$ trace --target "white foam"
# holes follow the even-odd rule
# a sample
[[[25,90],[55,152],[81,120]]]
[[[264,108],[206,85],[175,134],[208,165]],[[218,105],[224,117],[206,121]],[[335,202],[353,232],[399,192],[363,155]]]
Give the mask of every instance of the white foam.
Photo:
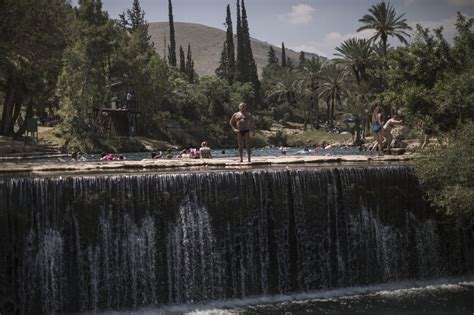
[[[374,285],[313,291],[301,293],[253,297],[242,299],[233,299],[217,301],[213,301],[205,304],[187,304],[170,306],[156,307],[152,306],[133,311],[108,311],[97,313],[80,313],[84,315],[92,314],[113,315],[140,315],[163,314],[215,315],[224,315],[239,314],[243,308],[291,302],[294,303],[304,303],[309,300],[328,301],[333,301],[339,299],[349,299],[358,298],[361,296],[373,296],[394,297],[434,291],[456,291],[468,286],[474,286],[474,274],[460,277],[449,277],[426,280],[419,280],[396,282]]]

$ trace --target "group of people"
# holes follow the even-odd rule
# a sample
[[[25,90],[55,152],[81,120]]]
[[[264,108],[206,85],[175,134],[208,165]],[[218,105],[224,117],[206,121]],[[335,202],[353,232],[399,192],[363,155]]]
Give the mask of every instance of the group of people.
[[[248,162],[251,162],[251,147],[250,136],[255,134],[255,123],[250,113],[246,109],[246,103],[239,103],[239,111],[233,114],[229,122],[230,125],[237,138],[238,147],[240,162],[243,162],[243,156],[244,146],[247,150],[247,158]],[[206,141],[202,141],[200,149],[192,148],[188,148],[183,150],[178,154],[177,158],[189,158],[193,159],[198,158],[212,158],[211,149]],[[168,149],[167,153],[164,154],[160,151],[159,153],[153,152],[151,158],[154,159],[168,158],[169,159],[173,158],[172,150]],[[223,155],[226,151],[221,151]]]
[[[193,159],[206,158],[212,158],[212,156],[211,149],[206,141],[202,141],[200,149],[192,148],[184,149],[180,151],[177,157],[180,158],[189,158]],[[166,154],[162,154],[164,153],[160,150],[159,153],[153,152],[151,154],[151,158],[154,159],[160,159],[164,158],[169,159],[175,158],[170,147],[166,152]]]
[[[376,138],[372,147],[372,151],[378,151],[378,155],[383,155],[383,149],[386,145],[389,153],[390,151],[393,138],[391,133],[392,129],[397,125],[404,123],[402,120],[398,120],[398,115],[394,115],[384,122],[384,116],[385,116],[383,108],[381,106],[377,106],[374,110],[372,116],[372,130],[375,134]]]
[[[250,136],[255,134],[255,124],[251,114],[247,112],[245,103],[239,103],[239,111],[233,114],[229,122],[230,125],[237,138],[240,162],[243,162],[243,157],[244,146],[247,150],[247,158],[248,162],[251,162],[251,147]],[[206,141],[203,141],[199,149],[193,148],[184,149],[178,154],[177,158],[212,158],[211,149]],[[164,153],[161,151],[151,153],[151,159],[160,159],[164,158],[169,159],[175,158],[174,157],[171,147]],[[125,159],[123,155],[115,155],[111,153],[102,153],[100,157],[100,161],[116,161]],[[66,154],[68,145],[66,141],[62,148],[62,152]],[[72,160],[78,160],[78,154],[76,153],[72,155]],[[285,147],[285,152],[286,154],[287,149]],[[225,154],[224,150],[221,154]]]
[[[102,153],[100,159],[102,161],[114,161],[123,160],[125,159],[123,155],[120,155],[116,156],[111,153]]]

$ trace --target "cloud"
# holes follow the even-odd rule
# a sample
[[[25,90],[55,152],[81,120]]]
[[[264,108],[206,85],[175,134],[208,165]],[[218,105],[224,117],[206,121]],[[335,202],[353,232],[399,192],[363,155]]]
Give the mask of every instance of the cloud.
[[[292,24],[306,24],[310,23],[312,19],[313,19],[312,14],[315,10],[314,8],[309,5],[305,4],[297,4],[299,5],[292,6],[292,8],[290,12],[279,16],[280,19],[283,20],[290,22]]]
[[[344,41],[350,38],[369,38],[372,36],[373,32],[369,30],[365,30],[360,32],[352,32],[348,33],[332,32],[326,33],[321,40],[315,40],[309,41],[300,45],[289,47],[296,51],[303,51],[315,53],[321,56],[329,58],[334,58],[335,48],[339,46]]]
[[[342,33],[333,31],[333,32],[326,33],[322,39],[308,41],[300,45],[288,47],[296,51],[304,51],[316,53],[316,54],[330,58],[334,58],[335,48],[341,45],[343,41],[353,37],[360,38],[370,38],[374,31],[366,30],[361,32],[356,32]],[[452,17],[440,20],[421,20],[408,23],[413,28],[413,32],[411,32],[412,37],[406,39],[410,42],[413,38],[413,35],[416,30],[416,24],[419,24],[426,28],[433,29],[443,26],[443,35],[450,43],[457,33],[455,25],[456,21],[456,16],[452,16]],[[389,43],[393,48],[401,44],[396,38],[389,38]],[[466,19],[473,16],[465,15]]]

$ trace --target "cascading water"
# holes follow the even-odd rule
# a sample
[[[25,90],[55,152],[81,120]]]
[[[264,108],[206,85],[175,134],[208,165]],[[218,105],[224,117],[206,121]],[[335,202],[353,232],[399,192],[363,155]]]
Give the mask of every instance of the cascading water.
[[[441,224],[435,220],[423,203],[413,169],[406,166],[379,167],[228,171],[186,174],[159,174],[42,178],[23,177],[0,180],[0,313],[45,314],[91,310],[137,308],[146,305],[202,302],[211,300],[352,286],[463,273],[467,267],[465,259],[468,245],[460,228]]]

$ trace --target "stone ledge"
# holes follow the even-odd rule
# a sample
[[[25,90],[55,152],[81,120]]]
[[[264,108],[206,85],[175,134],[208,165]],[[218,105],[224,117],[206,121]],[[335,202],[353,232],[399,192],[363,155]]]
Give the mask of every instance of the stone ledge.
[[[41,174],[46,175],[50,173],[107,173],[114,172],[118,170],[143,170],[148,171],[153,170],[186,169],[191,168],[195,170],[210,168],[223,168],[227,169],[238,168],[246,168],[266,166],[299,165],[317,165],[337,163],[357,163],[384,162],[404,162],[412,160],[415,155],[389,155],[381,156],[349,155],[334,156],[296,156],[274,157],[254,157],[251,163],[245,162],[240,162],[235,158],[231,159],[227,158],[203,159],[191,160],[185,159],[161,160],[123,161],[114,161],[106,162],[102,161],[92,162],[78,162],[56,163],[43,164],[25,163],[20,164],[16,163],[0,163],[0,174],[24,173],[25,174]]]

